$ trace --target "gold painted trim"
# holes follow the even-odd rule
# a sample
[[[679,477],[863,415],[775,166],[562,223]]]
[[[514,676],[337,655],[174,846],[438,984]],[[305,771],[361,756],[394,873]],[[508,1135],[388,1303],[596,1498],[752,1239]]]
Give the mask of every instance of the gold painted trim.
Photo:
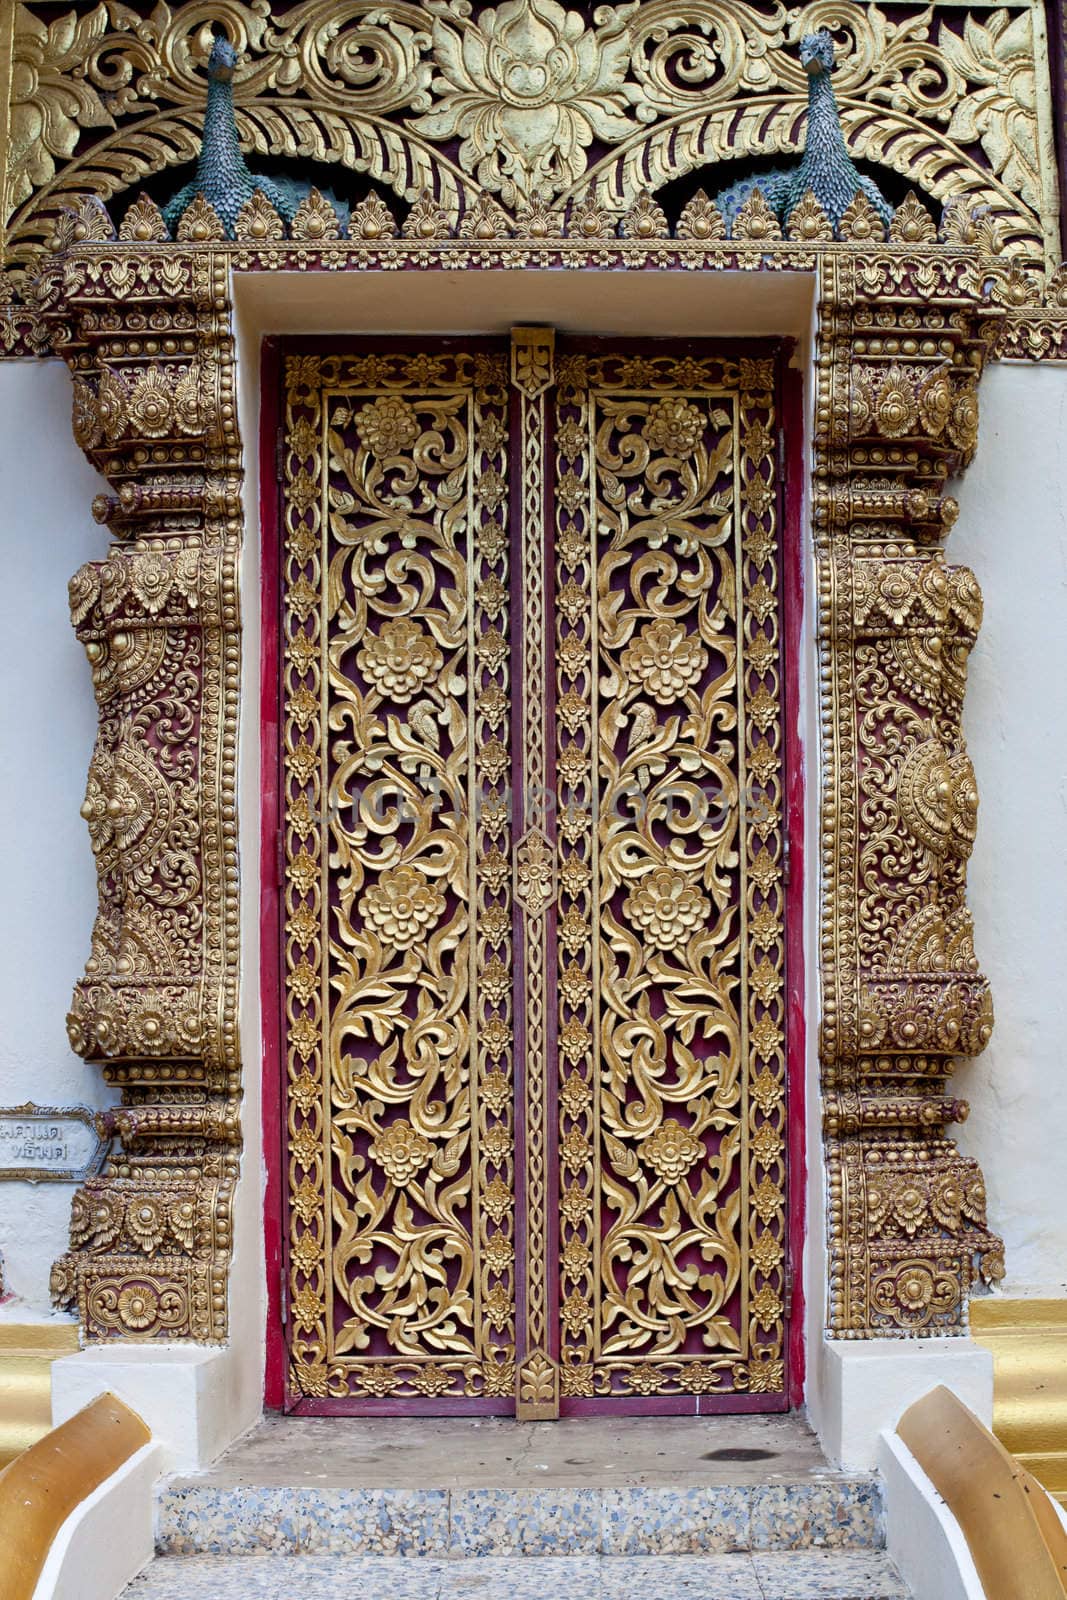
[[[30,1600],[52,1544],[67,1516],[152,1438],[149,1430],[140,1417],[114,1396],[106,1393],[26,1450],[0,1474],[0,1546],[4,1553],[4,1600]]]
[[[998,1299],[971,1302],[970,1325],[973,1338],[994,1355],[994,1402],[993,1431],[1004,1446],[1061,1502],[1067,1501],[1067,1299]]]
[[[905,1412],[896,1430],[960,1524],[986,1595],[994,1600],[1062,1600],[1067,1593],[1067,1535],[1043,1489],[948,1388],[939,1386]]]
[[[78,1329],[74,1323],[54,1325],[0,1325],[0,1469],[51,1430],[51,1366],[54,1361],[78,1349]]]

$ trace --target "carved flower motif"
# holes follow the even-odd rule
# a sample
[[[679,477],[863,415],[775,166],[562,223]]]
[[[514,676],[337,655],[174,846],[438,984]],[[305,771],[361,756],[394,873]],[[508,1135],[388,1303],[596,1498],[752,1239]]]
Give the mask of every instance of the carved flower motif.
[[[578,1009],[588,997],[592,987],[591,982],[587,975],[575,961],[571,961],[564,970],[559,981],[560,991],[565,1001],[574,1009]]]
[[[921,1186],[913,1180],[904,1179],[893,1191],[891,1204],[894,1220],[910,1238],[923,1225],[927,1215],[927,1198]]]
[[[561,1255],[561,1263],[566,1275],[572,1279],[580,1279],[587,1270],[591,1257],[591,1253],[587,1245],[575,1235],[567,1241]]]
[[[139,1331],[149,1327],[156,1317],[159,1306],[158,1296],[153,1288],[146,1284],[130,1285],[122,1291],[118,1298],[118,1310],[122,1323],[130,1329]]]
[[[902,437],[914,428],[917,414],[916,402],[908,374],[895,363],[889,369],[881,383],[876,404],[876,418],[879,431],[884,436],[890,438]]]
[[[400,866],[383,872],[378,881],[367,889],[360,902],[360,911],[364,921],[372,927],[382,941],[400,950],[408,948],[420,938],[424,929],[436,922],[444,911],[445,901],[440,891],[409,866]]]
[[[504,1053],[511,1041],[511,1030],[499,1016],[492,1016],[483,1026],[481,1032],[482,1043],[489,1054],[496,1057]]]
[[[499,1116],[510,1099],[510,1088],[507,1077],[502,1071],[494,1069],[485,1073],[481,1083],[481,1098],[489,1110]]]
[[[138,554],[129,564],[130,586],[136,598],[151,615],[156,615],[166,603],[173,583],[172,562],[164,555],[149,550]]]
[[[561,1307],[561,1316],[567,1330],[576,1337],[592,1318],[592,1309],[588,1301],[578,1290],[574,1290],[564,1301]]]
[[[166,433],[172,422],[172,399],[170,389],[162,370],[156,366],[146,370],[138,379],[128,406],[129,429],[135,434],[151,438],[160,437]]]
[[[163,1240],[165,1228],[165,1217],[163,1207],[153,1199],[145,1197],[130,1205],[127,1210],[126,1225],[130,1235],[139,1248],[149,1255],[154,1254]]]
[[[650,1366],[640,1366],[634,1365],[624,1373],[624,1381],[628,1389],[634,1393],[647,1396],[657,1394],[668,1381],[665,1373]]]
[[[569,1061],[580,1061],[589,1047],[590,1038],[589,1031],[576,1018],[572,1018],[560,1032],[560,1049]],[[567,1083],[577,1082],[568,1078]],[[588,1093],[582,1089],[581,1094]]]
[[[76,380],[74,384],[72,426],[76,442],[84,450],[89,450],[95,447],[101,437],[102,425],[96,396],[90,386],[81,380]]]
[[[784,1383],[784,1366],[781,1360],[762,1358],[750,1361],[747,1374],[749,1392],[754,1394],[765,1393],[780,1393]]]
[[[104,434],[109,441],[113,441],[120,436],[126,423],[127,409],[126,389],[120,378],[109,369],[104,368],[99,382],[97,398],[99,415]]]
[[[486,1397],[512,1397],[515,1389],[515,1368],[513,1362],[489,1359],[486,1363],[484,1370],[484,1393]]]
[[[356,416],[356,429],[362,444],[369,451],[383,458],[397,456],[413,445],[420,432],[418,421],[411,407],[398,396],[387,394],[363,406]]]
[[[782,1245],[769,1231],[763,1231],[750,1251],[750,1260],[761,1273],[767,1274],[774,1270],[781,1264],[783,1253]]]
[[[626,137],[639,127],[628,111],[641,94],[638,86],[626,83],[632,46],[626,28],[618,25],[587,31],[578,11],[566,11],[556,0],[507,0],[498,7],[483,10],[476,21],[463,17],[460,32],[438,15],[432,31],[437,74],[432,85],[439,104],[411,124],[416,133],[434,140],[460,139],[459,164],[511,205],[521,195],[557,193],[580,178],[586,166],[586,149],[596,139],[610,143]]]
[[[493,1005],[499,1004],[510,991],[511,985],[510,973],[501,960],[494,954],[482,969],[479,982],[482,992]]]
[[[668,1118],[641,1144],[641,1154],[663,1182],[672,1184],[680,1182],[704,1153],[704,1146],[691,1130],[672,1118]]]
[[[430,1397],[437,1397],[447,1392],[452,1385],[452,1378],[446,1370],[436,1366],[429,1365],[419,1369],[412,1377],[412,1385],[418,1393]]]
[[[934,1288],[933,1277],[926,1267],[913,1263],[902,1271],[896,1283],[897,1297],[902,1308],[907,1312],[914,1315],[923,1311],[929,1306],[933,1298]]]
[[[409,702],[428,679],[440,670],[443,658],[434,641],[418,623],[405,617],[383,623],[379,634],[367,633],[357,655],[358,667],[382,695],[401,703]]]
[[[636,683],[661,704],[669,704],[683,694],[701,676],[707,661],[706,652],[697,635],[688,633],[683,623],[668,619],[659,619],[645,624],[640,633],[622,652],[621,663],[629,678]]]
[[[400,1119],[379,1132],[369,1148],[370,1155],[382,1168],[390,1180],[399,1187],[406,1186],[430,1160],[433,1154],[433,1145],[407,1121]]]
[[[952,1232],[957,1231],[960,1225],[960,1214],[963,1206],[964,1196],[963,1187],[956,1172],[950,1171],[937,1179],[931,1191],[930,1200],[931,1211],[938,1224]]]
[[[377,1398],[382,1398],[390,1394],[396,1387],[399,1381],[399,1375],[390,1367],[381,1362],[358,1370],[358,1382],[362,1391]]]
[[[504,1233],[498,1231],[492,1233],[486,1243],[483,1252],[483,1259],[489,1270],[497,1274],[503,1274],[512,1263],[514,1258],[514,1246]]]
[[[782,1304],[778,1295],[771,1286],[765,1285],[750,1299],[749,1312],[766,1332],[777,1321],[782,1313]]]
[[[887,565],[883,570],[878,585],[878,596],[882,607],[895,626],[902,626],[910,608],[915,594],[910,575],[907,569],[899,565]]]
[[[576,1181],[572,1181],[564,1192],[560,1204],[561,1216],[573,1226],[579,1225],[587,1215],[591,1208],[591,1199]]]
[[[630,892],[626,899],[624,909],[631,922],[643,930],[651,943],[661,950],[671,950],[687,942],[695,930],[704,923],[710,908],[707,899],[684,875],[669,867],[662,867],[648,874]]]
[[[684,458],[692,454],[701,440],[704,427],[704,419],[699,409],[689,401],[677,396],[669,396],[653,403],[641,431],[650,447],[673,457]]]

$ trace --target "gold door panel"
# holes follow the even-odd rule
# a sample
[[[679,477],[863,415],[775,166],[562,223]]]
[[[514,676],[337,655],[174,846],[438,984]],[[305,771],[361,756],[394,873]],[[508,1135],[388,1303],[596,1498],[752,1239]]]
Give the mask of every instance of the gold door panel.
[[[561,1217],[561,1389],[565,1397],[775,1394],[783,1392],[785,1066],[781,693],[774,360],[631,355],[623,352],[563,356],[557,376],[556,574],[560,895],[558,913]]]
[[[620,350],[526,332],[516,341],[444,341],[415,350],[377,340],[350,354],[291,353],[284,372],[282,675],[289,1399],[304,1409],[490,1409],[539,1415],[624,1402],[783,1404],[786,1259],[783,742],[775,354],[705,345]]]
[[[510,851],[506,805],[508,681],[504,620],[508,580],[506,520],[507,362],[500,350],[289,357],[285,371],[284,656],[285,989],[288,1050],[290,1369],[294,1396],[383,1399],[511,1396],[514,1386],[513,1177],[510,1000]]]

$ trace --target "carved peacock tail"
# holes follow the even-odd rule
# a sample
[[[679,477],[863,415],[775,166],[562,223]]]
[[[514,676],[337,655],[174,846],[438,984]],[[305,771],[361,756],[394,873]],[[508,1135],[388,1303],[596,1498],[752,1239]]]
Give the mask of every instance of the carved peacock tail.
[[[163,218],[173,232],[192,201],[200,196],[214,209],[228,237],[233,237],[240,212],[258,190],[286,223],[291,223],[300,204],[312,190],[312,183],[283,176],[255,174],[249,169],[239,143],[233,94],[233,79],[238,59],[234,46],[224,37],[216,37],[208,62],[208,91],[200,153],[194,178],[163,207]],[[349,206],[327,190],[322,196],[335,209],[342,232],[348,227]]]
[[[888,228],[894,210],[871,179],[859,173],[848,152],[830,76],[834,69],[834,45],[828,29],[803,36],[798,57],[808,77],[808,111],[804,153],[798,162],[737,182],[715,197],[730,234],[741,207],[759,192],[783,229],[796,206],[811,191],[836,232],[849,206],[861,192]]]

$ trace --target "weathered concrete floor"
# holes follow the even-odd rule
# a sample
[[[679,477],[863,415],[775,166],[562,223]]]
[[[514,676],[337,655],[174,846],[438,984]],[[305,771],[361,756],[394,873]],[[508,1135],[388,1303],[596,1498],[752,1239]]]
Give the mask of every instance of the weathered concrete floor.
[[[217,1488],[298,1486],[390,1489],[608,1487],[619,1485],[710,1487],[818,1479],[830,1471],[814,1434],[797,1415],[709,1416],[705,1417],[573,1418],[551,1423],[518,1424],[508,1419],[362,1419],[269,1417],[233,1446],[208,1472],[170,1481],[175,1488],[187,1482]]]

